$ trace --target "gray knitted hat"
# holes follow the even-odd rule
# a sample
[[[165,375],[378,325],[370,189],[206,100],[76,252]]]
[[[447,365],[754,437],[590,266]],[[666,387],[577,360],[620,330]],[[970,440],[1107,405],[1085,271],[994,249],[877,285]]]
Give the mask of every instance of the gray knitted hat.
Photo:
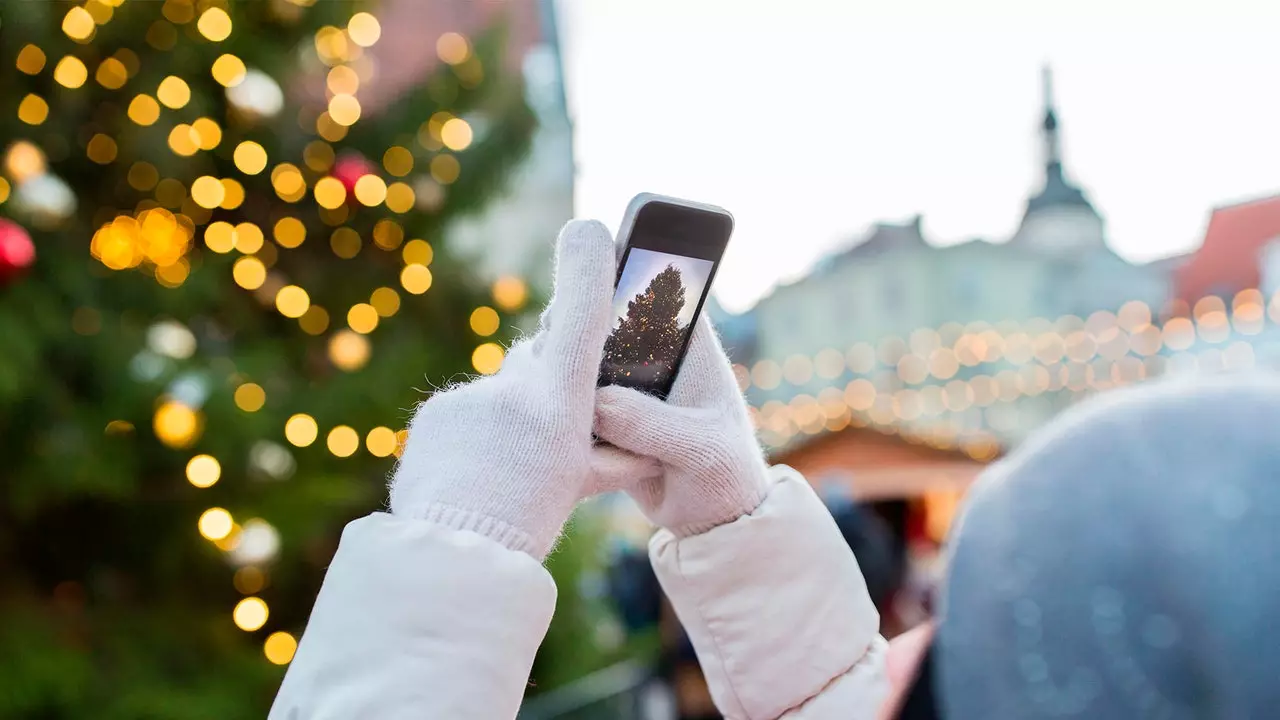
[[[983,476],[953,537],[937,647],[941,703],[947,720],[1077,717],[1095,720],[1280,718],[1280,381],[1258,377],[1229,377],[1164,383],[1109,394],[1072,411]]]

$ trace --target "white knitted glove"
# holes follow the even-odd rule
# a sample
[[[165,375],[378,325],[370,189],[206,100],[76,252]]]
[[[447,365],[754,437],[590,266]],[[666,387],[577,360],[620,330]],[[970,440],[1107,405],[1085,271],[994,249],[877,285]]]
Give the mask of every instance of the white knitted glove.
[[[419,406],[391,484],[391,513],[423,519],[457,529],[474,531],[541,560],[547,555],[578,500],[593,493],[599,485],[612,486],[620,482],[619,473],[656,472],[656,467],[611,448],[593,446],[592,423],[597,379],[611,319],[611,298],[615,273],[615,254],[609,231],[596,221],[574,221],[563,227],[558,244],[555,295],[542,317],[542,328],[535,337],[512,346],[498,374],[440,392]]]
[[[659,460],[664,472],[651,478],[649,469],[637,464],[630,470],[630,481],[623,486],[650,519],[680,537],[698,534],[746,515],[761,504],[768,488],[766,464],[730,363],[710,323],[703,317],[696,325],[690,347],[666,402],[632,389],[616,386],[603,387],[597,392],[595,430],[600,439],[634,454]],[[622,478],[615,472],[609,483]]]

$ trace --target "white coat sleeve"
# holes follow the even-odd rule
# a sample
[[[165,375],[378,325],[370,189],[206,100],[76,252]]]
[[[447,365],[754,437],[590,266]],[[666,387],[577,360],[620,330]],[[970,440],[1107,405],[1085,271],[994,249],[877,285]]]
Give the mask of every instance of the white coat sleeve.
[[[445,718],[452,720],[497,720],[514,718],[524,693],[535,654],[550,624],[557,592],[549,573],[529,555],[513,551],[475,533],[449,529],[429,522],[376,513],[348,524],[329,568],[305,632],[269,715],[270,720]]]
[[[650,542],[650,555],[658,577],[694,647],[717,707],[727,720],[857,720],[875,718],[888,689],[884,669],[887,644],[878,633],[879,619],[854,556],[827,509],[800,474],[780,465],[771,471],[773,483],[762,505],[749,515],[696,536],[679,539],[663,529]]]

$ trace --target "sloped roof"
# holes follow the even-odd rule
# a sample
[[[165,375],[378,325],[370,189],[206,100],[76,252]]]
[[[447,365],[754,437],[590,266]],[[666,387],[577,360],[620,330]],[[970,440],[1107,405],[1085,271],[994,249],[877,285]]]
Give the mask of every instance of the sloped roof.
[[[1262,248],[1269,242],[1280,238],[1280,195],[1218,208],[1212,212],[1202,246],[1175,273],[1175,292],[1178,298],[1191,303],[1206,295],[1232,293],[1257,286],[1260,282],[1259,255]]]

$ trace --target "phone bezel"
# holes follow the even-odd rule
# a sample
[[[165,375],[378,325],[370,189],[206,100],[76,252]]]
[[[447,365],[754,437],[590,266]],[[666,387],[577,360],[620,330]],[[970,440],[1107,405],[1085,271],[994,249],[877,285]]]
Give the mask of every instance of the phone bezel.
[[[712,261],[712,266],[693,316],[693,323],[697,323],[704,309],[734,227],[733,215],[718,206],[649,193],[640,193],[630,202],[619,230],[619,238],[625,240],[619,246],[615,290],[620,280],[632,247]],[[667,397],[682,365],[693,335],[692,331],[687,334],[678,353],[674,371],[664,387],[645,388],[646,392],[663,399]]]

